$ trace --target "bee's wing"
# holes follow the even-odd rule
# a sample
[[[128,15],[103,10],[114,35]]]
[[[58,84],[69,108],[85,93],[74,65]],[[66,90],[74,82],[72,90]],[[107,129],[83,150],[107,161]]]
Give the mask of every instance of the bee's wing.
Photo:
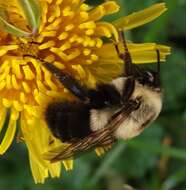
[[[134,109],[134,106],[131,104],[127,104],[115,114],[114,115],[109,123],[103,128],[94,132],[93,132],[88,136],[71,144],[65,148],[59,147],[57,147],[48,152],[44,154],[44,158],[48,160],[50,160],[50,162],[55,162],[66,159],[71,158],[74,156],[78,156],[79,154],[84,153],[93,149],[96,147],[105,146],[112,144],[116,141],[114,134],[115,131],[119,126],[129,115]]]

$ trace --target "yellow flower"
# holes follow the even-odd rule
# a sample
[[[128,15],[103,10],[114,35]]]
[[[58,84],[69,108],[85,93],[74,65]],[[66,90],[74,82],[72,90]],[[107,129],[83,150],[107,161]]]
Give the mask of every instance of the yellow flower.
[[[131,29],[151,21],[163,13],[166,9],[164,2],[151,7],[118,20],[113,23],[104,22],[99,20],[104,16],[119,11],[119,6],[113,1],[106,2],[94,8],[91,7],[82,0],[29,0],[25,1],[17,0],[10,0],[8,1],[0,0],[0,132],[3,127],[6,119],[8,123],[4,138],[0,144],[0,154],[4,154],[11,144],[14,138],[17,128],[19,139],[25,142],[28,149],[30,164],[33,176],[36,183],[43,183],[48,176],[55,177],[60,177],[61,163],[50,164],[50,162],[43,159],[42,154],[50,148],[60,144],[59,140],[55,139],[49,131],[44,120],[43,112],[48,102],[56,98],[65,99],[72,98],[68,91],[60,84],[50,72],[43,67],[39,61],[30,57],[24,57],[25,54],[33,55],[52,63],[62,70],[68,71],[77,79],[89,87],[95,86],[96,82],[104,81],[108,81],[119,74],[123,63],[118,57],[112,43],[104,43],[102,38],[113,38],[117,41],[118,37],[116,28],[120,28],[124,27],[125,30]],[[155,43],[135,44],[130,42],[128,45],[134,63],[157,62],[156,49],[160,50],[161,61],[165,61],[166,55],[170,54],[170,50],[167,46],[157,45]],[[73,160],[63,161],[66,170],[72,169]]]

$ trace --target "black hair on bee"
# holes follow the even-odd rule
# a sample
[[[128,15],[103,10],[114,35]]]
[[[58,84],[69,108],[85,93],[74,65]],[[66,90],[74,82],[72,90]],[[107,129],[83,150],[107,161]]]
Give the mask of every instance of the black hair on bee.
[[[140,67],[132,63],[132,60],[125,39],[124,33],[119,30],[119,35],[124,47],[124,52],[120,53],[117,43],[115,46],[118,56],[125,62],[125,65],[122,76],[113,79],[110,83],[104,84],[99,84],[93,89],[89,89],[83,86],[69,74],[60,70],[51,63],[39,59],[42,63],[62,84],[66,88],[79,99],[72,102],[66,101],[59,101],[50,103],[47,107],[45,113],[45,118],[49,128],[53,135],[65,143],[70,143],[71,145],[65,149],[58,148],[45,155],[45,158],[53,162],[71,157],[72,156],[99,146],[104,146],[112,144],[118,139],[129,139],[138,135],[151,123],[157,118],[161,110],[162,104],[162,96],[160,86],[160,54],[158,49],[157,52],[157,70],[155,71],[141,69]]]

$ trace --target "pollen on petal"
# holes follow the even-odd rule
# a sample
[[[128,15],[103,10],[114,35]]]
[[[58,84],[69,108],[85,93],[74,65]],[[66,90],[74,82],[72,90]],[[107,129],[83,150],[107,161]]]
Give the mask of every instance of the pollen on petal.
[[[4,107],[8,108],[11,107],[12,103],[12,101],[5,98],[4,99],[3,97],[2,102],[4,106]]]
[[[16,111],[17,110],[19,112],[23,110],[23,108],[22,104],[18,101],[13,101],[13,105]]]
[[[51,79],[51,74],[46,72],[45,73],[45,80],[47,85],[53,90],[57,90],[57,86],[56,85]]]
[[[72,68],[78,72],[81,77],[81,78],[85,78],[86,77],[86,73],[81,65],[73,65]]]
[[[35,78],[35,74],[34,73],[28,65],[22,67],[23,69],[24,75],[26,80],[33,80]]]
[[[12,50],[16,50],[18,47],[18,45],[9,45],[7,46],[1,46],[0,49],[0,56],[2,56],[8,52],[8,51]]]
[[[19,62],[16,60],[12,60],[12,71],[16,76],[18,79],[22,79],[23,77],[23,75],[20,68]]]
[[[71,31],[74,27],[74,25],[72,24],[70,24],[66,26],[65,29],[66,33],[68,31]]]
[[[67,33],[69,32],[62,32],[58,37],[59,40],[63,40],[67,38],[69,34]]]
[[[5,80],[1,80],[0,83],[0,90],[3,90],[4,89],[6,85],[6,81]]]
[[[83,11],[81,11],[80,14],[80,18],[81,20],[79,21],[83,22],[88,20],[89,18],[89,14],[87,12]]]
[[[12,76],[8,75],[6,77],[6,85],[7,89],[11,90],[10,89],[12,88],[11,77]]]
[[[62,93],[57,91],[49,90],[46,92],[46,96],[47,95],[54,98],[62,98]]]
[[[96,46],[97,48],[101,48],[103,44],[103,41],[99,38],[97,38],[96,41]]]
[[[68,56],[62,51],[58,48],[54,48],[54,47],[49,50],[54,53],[60,57],[63,61],[67,62],[68,60]]]
[[[84,11],[88,11],[90,9],[89,5],[88,5],[84,3],[80,6],[80,10]]]
[[[1,66],[1,70],[0,73],[4,73],[3,70],[4,72],[7,67],[10,67],[10,62],[8,60],[4,60],[6,61],[2,62]]]
[[[65,65],[58,61],[55,61],[53,64],[58,68],[63,70],[64,69],[66,68]]]
[[[107,36],[105,37],[110,38],[112,34],[111,33],[109,29],[103,25],[99,25],[96,29],[96,33],[101,36]]]
[[[95,30],[91,29],[87,29],[89,30],[86,30],[85,34],[89,36],[94,34]]]
[[[13,73],[12,78],[12,82],[11,80],[13,88],[17,90],[21,89],[20,88],[20,85],[19,85],[16,77]]]
[[[60,48],[61,51],[64,51],[71,48],[71,43],[69,42],[67,42],[63,44]]]
[[[68,61],[69,61],[79,56],[81,53],[79,49],[74,49],[73,52],[68,55]]]
[[[69,6],[68,6],[64,8],[63,12],[63,16],[66,17],[68,16],[73,17],[74,15],[74,13]]]
[[[49,25],[46,27],[46,30],[50,31],[51,30],[57,30],[61,22],[61,21],[60,17],[59,19],[57,19]]]
[[[42,36],[45,37],[55,37],[56,35],[56,31],[44,31],[46,32],[42,32]]]
[[[31,91],[31,89],[27,83],[23,81],[22,84],[22,86],[24,90],[26,93],[30,93]]]
[[[49,41],[45,43],[44,43],[38,47],[40,50],[46,49],[51,47],[55,46],[55,42],[51,40],[52,41]]]
[[[91,57],[91,58],[93,61],[97,61],[99,58],[96,54],[92,54]]]
[[[27,98],[25,94],[26,93],[21,92],[20,95],[20,100],[24,105],[27,101]]]
[[[42,106],[42,105],[46,105],[47,102],[49,102],[50,98],[47,96],[48,95],[41,92],[34,91],[33,95],[34,93],[34,98],[39,105]]]
[[[86,56],[90,55],[91,51],[91,49],[84,48],[86,49],[83,50],[83,54]]]
[[[96,26],[95,22],[91,21],[90,21],[83,23],[79,25],[79,28],[82,29],[91,29],[96,28]]]

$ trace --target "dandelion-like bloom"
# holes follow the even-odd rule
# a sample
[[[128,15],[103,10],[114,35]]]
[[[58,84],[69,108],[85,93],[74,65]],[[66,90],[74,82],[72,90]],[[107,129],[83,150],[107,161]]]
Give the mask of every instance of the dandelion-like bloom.
[[[117,28],[123,28],[128,30],[151,21],[163,13],[166,9],[164,3],[157,4],[140,12],[137,12],[111,23],[100,21],[103,16],[117,12],[120,6],[113,1],[109,1],[93,8],[86,4],[81,0],[35,0],[30,1],[12,0],[6,1],[0,0],[0,59],[0,130],[4,127],[5,119],[8,124],[3,140],[0,144],[0,154],[3,154],[8,149],[12,142],[16,133],[16,128],[18,131],[18,137],[27,145],[30,161],[31,169],[36,183],[43,183],[49,174],[53,177],[59,177],[61,168],[61,163],[51,163],[43,159],[42,154],[52,147],[58,146],[61,142],[54,138],[48,129],[44,120],[43,111],[48,103],[56,99],[71,99],[73,97],[56,79],[47,69],[43,67],[40,61],[23,55],[33,55],[39,58],[47,61],[59,68],[71,74],[83,84],[89,87],[94,87],[97,82],[105,82],[110,80],[121,72],[123,62],[119,59],[111,42],[103,43],[103,37],[118,40]],[[156,49],[160,49],[160,56],[163,62],[170,51],[168,47],[152,43],[140,44],[128,43],[129,50],[131,54],[134,63],[157,62]],[[67,171],[72,169],[72,160],[62,161]],[[35,10],[35,14],[29,13],[30,9]]]

